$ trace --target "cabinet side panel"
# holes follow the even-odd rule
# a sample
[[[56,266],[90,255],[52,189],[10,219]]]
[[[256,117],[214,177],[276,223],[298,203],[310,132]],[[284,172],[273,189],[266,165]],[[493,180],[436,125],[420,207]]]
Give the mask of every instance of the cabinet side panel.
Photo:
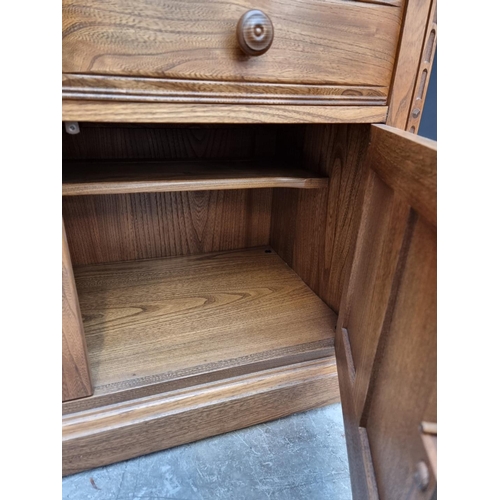
[[[409,120],[412,109],[414,92],[421,84],[422,72],[424,68],[420,68],[422,57],[427,58],[430,68],[434,54],[434,48],[431,48],[431,54],[427,55],[426,50],[430,35],[427,31],[428,23],[433,23],[434,7],[437,0],[407,0],[401,37],[389,97],[389,107],[386,124],[401,129],[406,129],[407,124],[414,127],[414,131],[418,130],[418,121],[413,123]],[[422,97],[425,98],[425,89],[422,89]],[[431,45],[434,43],[431,38]]]
[[[423,115],[423,110],[429,84],[431,80],[431,74],[435,58],[437,43],[437,2],[434,0],[432,3],[431,10],[428,21],[423,50],[421,56],[420,63],[415,84],[412,103],[406,127],[406,130],[414,133],[418,133],[420,122]]]
[[[359,225],[359,217],[357,210],[367,171],[364,161],[369,141],[370,126],[360,125],[307,125],[304,131],[298,128],[295,140],[299,142],[303,166],[313,171],[327,175],[330,179],[328,190],[296,194],[288,190],[274,190],[271,230],[271,246],[329,306],[338,312],[342,291],[350,268],[349,264]],[[281,147],[285,148],[286,141],[281,144],[278,136],[278,155]]]
[[[63,221],[62,230],[62,397],[63,401],[84,397],[92,394],[92,386],[90,378],[84,332],[71,261]]]

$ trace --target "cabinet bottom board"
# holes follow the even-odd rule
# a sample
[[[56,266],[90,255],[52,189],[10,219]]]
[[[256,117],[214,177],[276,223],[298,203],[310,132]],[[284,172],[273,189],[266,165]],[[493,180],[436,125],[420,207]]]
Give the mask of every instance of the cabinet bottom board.
[[[333,355],[333,334],[337,316],[298,276],[273,250],[266,246],[251,249],[169,258],[75,267],[75,275],[86,338],[90,369],[94,390],[93,396],[65,402],[62,413],[68,414],[229,378]]]

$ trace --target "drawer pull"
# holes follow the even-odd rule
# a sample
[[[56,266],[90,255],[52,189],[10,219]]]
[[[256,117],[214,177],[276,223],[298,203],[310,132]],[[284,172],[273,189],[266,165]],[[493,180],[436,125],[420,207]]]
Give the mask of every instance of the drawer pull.
[[[237,26],[237,38],[239,46],[244,53],[251,56],[257,56],[265,53],[271,46],[274,35],[274,30],[273,25],[270,19],[266,14],[259,10],[250,10],[244,14],[240,19]]]

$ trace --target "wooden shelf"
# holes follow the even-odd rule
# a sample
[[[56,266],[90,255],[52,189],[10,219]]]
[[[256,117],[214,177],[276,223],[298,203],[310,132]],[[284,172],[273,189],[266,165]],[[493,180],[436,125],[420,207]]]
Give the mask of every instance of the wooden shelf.
[[[91,375],[95,390],[94,396],[64,403],[66,413],[227,378],[266,369],[333,355],[333,335],[337,316],[281,259],[275,252],[265,246],[252,249],[190,256],[75,267],[75,274],[86,337]]]
[[[118,162],[114,161],[102,162],[63,162],[63,195],[67,196],[151,192],[214,190],[284,187],[293,188],[312,189],[328,187],[328,177],[323,177],[307,170],[268,161],[249,161],[222,160],[218,161],[166,161]]]

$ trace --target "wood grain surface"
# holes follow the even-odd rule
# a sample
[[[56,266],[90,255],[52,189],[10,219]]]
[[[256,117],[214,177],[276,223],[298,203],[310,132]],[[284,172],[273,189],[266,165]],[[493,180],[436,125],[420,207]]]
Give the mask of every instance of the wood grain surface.
[[[412,103],[407,123],[405,129],[410,132],[415,134],[418,132],[420,121],[422,117],[425,100],[432,70],[437,43],[437,1],[432,1],[426,32],[424,44],[420,59],[420,64],[418,69],[417,78],[413,94]]]
[[[388,185],[406,199],[411,206],[435,226],[437,222],[437,142],[424,138],[387,126],[372,126],[371,135],[370,158],[370,166]]]
[[[185,255],[245,248],[269,244],[272,195],[272,189],[253,189],[249,190],[204,191],[172,193],[147,193],[116,195],[74,196],[63,198],[63,214],[67,222],[67,234],[74,265],[113,262]]]
[[[63,160],[87,161],[92,160],[213,160],[229,159],[240,160],[274,157],[276,149],[276,135],[279,125],[250,125],[246,124],[234,125],[213,124],[209,125],[139,124],[129,123],[107,123],[81,122],[80,133],[76,135],[67,134],[62,126]]]
[[[245,161],[225,160],[210,161],[133,162],[124,161],[112,162],[67,162],[63,164],[63,181],[62,192],[63,196],[157,192],[172,192],[218,190],[247,189],[285,187],[307,189],[327,188],[328,184],[328,177],[322,177],[312,172],[275,161]]]
[[[348,334],[347,330],[341,326],[342,308],[337,323],[335,338],[335,351],[339,374],[339,388],[341,397],[346,443],[349,465],[352,494],[353,500],[379,500],[378,490],[368,437],[365,428],[360,426],[360,421],[356,415],[353,386],[355,379],[355,375]]]
[[[91,395],[93,391],[89,370],[85,337],[80,310],[78,296],[74,279],[72,265],[63,221],[62,228],[62,400],[66,401]]]
[[[221,123],[225,124],[252,123],[386,123],[387,106],[347,106],[275,105],[229,104],[154,103],[148,102],[129,102],[70,100],[63,100],[62,107],[62,121],[79,121],[137,123]]]
[[[201,103],[226,104],[276,104],[331,105],[348,106],[365,105],[374,106],[387,104],[388,87],[379,86],[310,84],[306,85],[297,84],[199,80],[150,78],[144,77],[128,77],[104,75],[62,74],[63,99],[140,102]]]
[[[412,100],[415,88],[419,82],[419,67],[422,53],[425,47],[427,23],[432,11],[432,5],[437,0],[406,0],[406,6],[396,62],[388,101],[389,109],[386,124],[395,127],[405,130],[412,107]]]
[[[123,460],[283,417],[293,413],[339,402],[337,375],[334,357],[329,357],[322,360],[295,364],[168,393],[85,412],[69,415],[63,418],[63,475],[69,474]]]
[[[390,324],[385,342],[385,348],[373,383],[371,403],[367,411],[366,426],[381,498],[403,497],[413,499],[431,499],[437,483],[431,472],[430,483],[424,492],[419,491],[414,479],[417,463],[426,458],[420,432],[420,424],[426,408],[429,395],[435,384],[437,375],[436,322],[436,229],[419,217],[416,223]],[[432,469],[427,461],[428,469]]]
[[[302,0],[232,0],[225,2],[198,0],[134,0],[63,0],[63,73],[110,75],[124,75],[236,81],[388,86],[390,82],[396,51],[402,13],[402,8],[389,5],[339,1]],[[274,40],[270,51],[260,57],[250,57],[241,52],[237,42],[236,29],[239,18],[250,9],[262,9],[270,18],[274,26]]]
[[[344,339],[349,345],[355,372],[355,382],[352,388],[356,415],[361,416],[365,405],[378,345],[388,308],[393,307],[390,303],[392,286],[397,274],[399,254],[403,249],[405,235],[410,215],[410,209],[407,203],[399,197],[372,172],[366,197],[360,230],[358,234],[359,242],[357,246],[353,266],[354,271],[350,278],[348,292],[349,311],[341,311],[343,324],[348,326]]]
[[[359,223],[355,216],[355,208],[358,204],[367,168],[363,162],[367,151],[370,129],[361,125],[309,125],[302,129],[290,129],[281,140],[295,156],[299,156],[304,166],[310,170],[330,178],[328,190],[301,192],[294,190],[275,190],[273,197],[273,206],[270,245],[329,306],[338,312],[344,284],[349,272],[347,262],[354,245]]]
[[[432,479],[427,489],[421,493],[414,479],[417,463],[427,457],[420,434],[420,421],[435,419],[435,380],[436,236],[436,227],[425,219],[435,220],[436,146],[433,141],[423,140],[409,133],[386,126],[373,126],[366,162],[370,173],[363,197],[360,228],[349,278],[342,296],[335,338],[353,497],[357,499],[400,498],[422,499],[433,498],[436,480]]]
[[[74,264],[87,264],[184,255],[235,249],[269,244],[272,194],[272,189],[183,192],[179,193],[153,193],[75,197],[63,197],[63,212]],[[63,131],[63,159],[87,163],[103,160],[151,161],[166,160],[207,160],[258,161],[276,156],[277,125],[203,125],[191,126],[185,125],[81,123],[81,132],[77,135],[69,135]]]
[[[183,257],[91,266],[75,266],[75,273],[86,336],[89,360],[95,388],[94,397],[167,382],[225,369],[271,360],[279,366],[284,358],[312,353],[317,356],[331,355],[336,316],[273,251],[265,247],[254,249]]]

